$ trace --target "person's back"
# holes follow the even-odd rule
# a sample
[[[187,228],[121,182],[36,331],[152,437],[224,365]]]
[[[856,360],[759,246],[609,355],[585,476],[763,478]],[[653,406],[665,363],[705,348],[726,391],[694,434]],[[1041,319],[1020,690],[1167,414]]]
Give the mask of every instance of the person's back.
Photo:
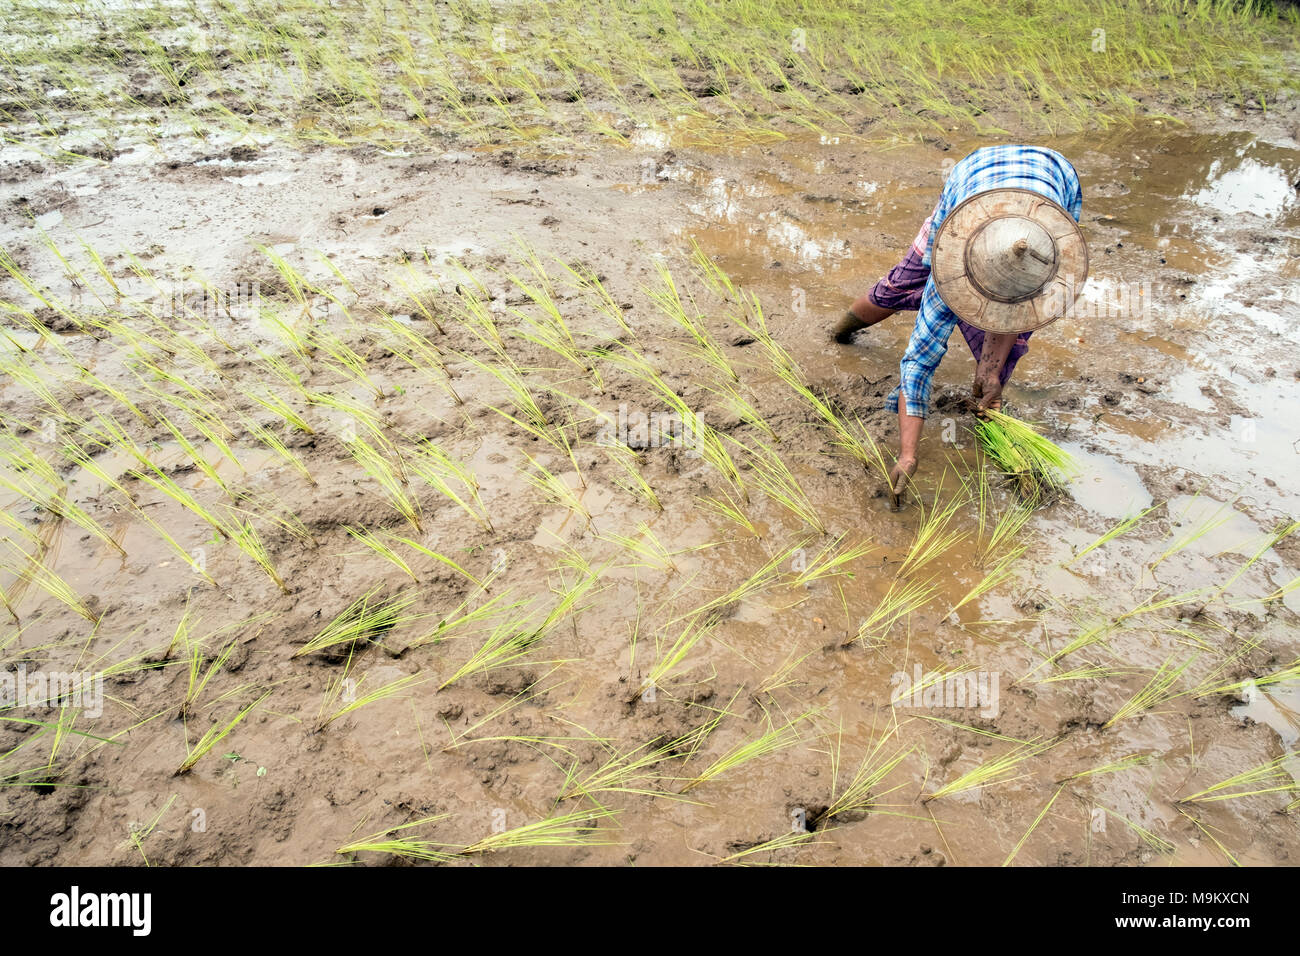
[[[949,173],[939,201],[929,222],[929,234],[923,261],[926,266],[930,265],[934,239],[948,214],[970,196],[994,189],[1024,188],[1043,195],[1065,208],[1077,222],[1081,213],[1082,197],[1078,176],[1072,164],[1059,152],[1044,147],[1016,144],[1001,144],[977,149],[958,162]]]

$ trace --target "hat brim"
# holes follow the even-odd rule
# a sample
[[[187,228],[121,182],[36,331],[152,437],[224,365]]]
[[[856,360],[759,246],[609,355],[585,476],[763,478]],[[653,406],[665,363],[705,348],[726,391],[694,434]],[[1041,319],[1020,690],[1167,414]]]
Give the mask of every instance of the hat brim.
[[[958,317],[974,327],[993,333],[1019,333],[1040,329],[1064,315],[1080,293],[1087,278],[1089,263],[1087,244],[1077,223],[1065,208],[1035,191],[1018,188],[1001,188],[981,192],[963,201],[946,217],[937,235],[931,255],[931,274],[940,298]],[[966,272],[966,244],[989,220],[1006,216],[1022,216],[1040,223],[1057,245],[1057,270],[1041,291],[1029,298],[1016,303],[1000,302],[983,294]]]

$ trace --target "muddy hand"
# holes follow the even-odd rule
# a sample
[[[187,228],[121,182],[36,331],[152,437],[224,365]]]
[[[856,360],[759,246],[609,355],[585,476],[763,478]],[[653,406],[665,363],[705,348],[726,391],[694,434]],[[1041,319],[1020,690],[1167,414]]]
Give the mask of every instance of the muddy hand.
[[[893,509],[898,510],[902,505],[902,496],[917,468],[917,463],[915,459],[900,458],[892,468],[889,475],[891,497]]]
[[[1000,410],[1002,403],[1002,388],[1000,380],[983,381],[977,377],[974,381],[972,389],[972,396],[976,404],[976,414],[984,418],[984,413],[990,410]]]

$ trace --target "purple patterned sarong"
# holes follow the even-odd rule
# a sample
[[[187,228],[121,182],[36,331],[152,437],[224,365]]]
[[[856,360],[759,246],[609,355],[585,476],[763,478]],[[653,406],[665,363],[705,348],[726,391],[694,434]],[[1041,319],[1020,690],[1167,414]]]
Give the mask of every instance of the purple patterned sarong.
[[[904,259],[889,271],[888,275],[878,281],[869,294],[871,301],[881,308],[902,311],[914,311],[919,310],[925,286],[932,270],[923,263],[932,217],[926,220]],[[1009,354],[1000,376],[1000,381],[1004,386],[1010,378],[1016,364],[1027,352],[1030,331],[1019,334]],[[985,332],[958,318],[957,324],[977,363],[982,353]]]

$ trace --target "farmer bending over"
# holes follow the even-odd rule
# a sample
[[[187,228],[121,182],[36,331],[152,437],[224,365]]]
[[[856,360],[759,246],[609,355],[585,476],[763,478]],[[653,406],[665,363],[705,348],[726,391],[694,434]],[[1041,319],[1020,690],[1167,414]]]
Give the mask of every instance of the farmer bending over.
[[[900,310],[917,310],[916,324],[900,364],[901,382],[888,399],[888,407],[899,412],[900,452],[889,477],[895,508],[916,469],[919,437],[929,410],[931,383],[955,325],[959,327],[977,363],[972,391],[980,412],[1000,408],[1002,391],[1019,359],[1026,353],[1031,332],[1060,317],[1073,302],[1087,277],[1087,247],[1077,225],[1083,199],[1075,168],[1060,154],[1050,149],[1024,145],[998,145],[978,149],[959,162],[949,174],[937,206],[921,228],[905,258],[866,295],[856,300],[832,331],[836,341],[847,344],[856,332],[879,322]]]

